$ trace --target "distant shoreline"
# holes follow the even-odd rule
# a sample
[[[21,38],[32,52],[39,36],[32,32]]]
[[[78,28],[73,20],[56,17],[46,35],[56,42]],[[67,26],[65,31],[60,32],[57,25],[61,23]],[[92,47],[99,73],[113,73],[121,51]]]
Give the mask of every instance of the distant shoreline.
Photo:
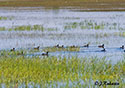
[[[112,2],[92,2],[90,1],[84,2],[81,0],[75,1],[69,0],[65,1],[67,0],[63,1],[65,0],[53,0],[55,1],[51,0],[45,0],[47,1],[43,0],[40,0],[42,1],[38,0],[37,1],[31,0],[33,1],[0,1],[0,8],[3,7],[41,7],[50,8],[54,8],[56,9],[68,7],[79,8],[85,11],[125,11],[125,1],[120,0],[118,0],[122,2],[114,2],[116,1]]]

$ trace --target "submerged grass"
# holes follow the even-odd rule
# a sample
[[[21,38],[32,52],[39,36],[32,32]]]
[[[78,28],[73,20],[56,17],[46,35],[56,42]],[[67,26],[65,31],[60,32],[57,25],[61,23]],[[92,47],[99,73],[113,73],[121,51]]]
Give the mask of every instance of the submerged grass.
[[[121,32],[120,34],[119,32],[119,36],[125,37],[125,32]]]
[[[125,32],[115,32],[114,35],[116,36],[125,37]]]
[[[54,57],[43,57],[45,58],[34,57],[30,58],[26,57],[15,57],[11,58],[11,57],[0,56],[0,84],[5,84],[7,88],[8,87],[14,87],[15,85],[19,87],[20,86],[24,84],[27,86],[28,86],[28,84],[32,85],[32,83],[35,84],[37,84],[45,88],[46,87],[52,86],[59,87],[61,83],[66,84],[61,87],[67,87],[65,88],[71,87],[80,87],[95,86],[93,82],[91,82],[92,79],[95,83],[96,80],[105,81],[103,80],[114,82],[118,82],[121,84],[117,86],[120,88],[123,88],[124,84],[124,80],[125,64],[125,59],[121,61],[117,62],[117,64],[113,65],[112,65],[110,61],[105,60],[105,58],[81,58],[74,57],[68,58],[64,57],[60,58]],[[110,86],[107,86],[107,88],[110,88]],[[82,82],[82,81],[84,81],[83,85]]]
[[[7,17],[5,17],[1,16],[0,19],[1,20],[7,20]]]
[[[25,50],[18,50],[14,51],[6,50],[1,50],[0,53],[1,56],[12,56],[23,55],[27,54],[27,51]]]
[[[5,30],[10,31],[26,31],[24,30],[29,31],[35,30],[44,31],[57,31],[57,28],[46,28],[42,26],[44,25],[24,25],[22,26],[18,26],[10,28],[1,27],[0,30],[1,31],[7,31]]]
[[[0,20],[11,20],[15,17],[10,17],[0,16]]]
[[[5,31],[7,29],[4,27],[0,27],[0,31]]]
[[[80,51],[80,47],[72,47],[74,48],[69,47],[63,48],[64,47],[57,48],[59,47],[46,47],[48,48],[44,48],[43,51],[47,52],[46,51],[52,52],[61,51]]]
[[[121,28],[119,24],[114,22],[115,23],[101,22],[99,23],[93,20],[83,20],[85,21],[77,22],[73,22],[67,23],[64,25],[64,29],[66,30],[77,29],[87,29],[98,30],[102,30],[106,29],[111,30],[124,30],[124,29],[122,26]]]

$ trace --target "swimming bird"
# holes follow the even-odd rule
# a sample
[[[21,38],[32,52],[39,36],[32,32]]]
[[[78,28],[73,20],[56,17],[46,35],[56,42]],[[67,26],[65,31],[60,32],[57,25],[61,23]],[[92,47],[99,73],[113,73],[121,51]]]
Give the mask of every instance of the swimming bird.
[[[104,48],[104,44],[100,45],[97,47],[101,48]]]
[[[89,47],[89,43],[83,46],[84,47]]]
[[[71,48],[75,48],[77,46],[74,45],[72,46],[69,47]]]
[[[102,52],[106,52],[105,48],[104,47],[102,51],[101,49]]]
[[[64,48],[64,45],[62,45],[62,48]]]
[[[58,49],[59,45],[58,43],[56,46],[53,47],[57,47]]]
[[[34,50],[39,50],[40,46],[36,47],[35,46]]]
[[[124,49],[124,45],[123,44],[120,48],[120,49]]]
[[[13,48],[9,51],[15,51],[15,48]]]
[[[64,45],[60,46],[57,47],[59,48],[64,48]]]
[[[48,50],[46,53],[42,53],[42,56],[48,56]]]

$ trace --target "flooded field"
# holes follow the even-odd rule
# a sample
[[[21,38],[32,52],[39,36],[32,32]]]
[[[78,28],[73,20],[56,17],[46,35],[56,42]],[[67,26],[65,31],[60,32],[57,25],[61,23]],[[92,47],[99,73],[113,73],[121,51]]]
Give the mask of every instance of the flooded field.
[[[34,10],[22,7],[14,10],[7,10],[7,8],[0,9],[0,17],[9,18],[7,19],[1,19],[0,22],[0,31],[1,29],[0,36],[0,49],[9,49],[13,48],[20,49],[20,48],[27,49],[31,48],[31,49],[35,47],[40,46],[41,49],[45,47],[52,47],[58,44],[60,45],[64,45],[64,47],[75,45],[76,46],[81,46],[79,52],[66,52],[69,54],[76,54],[83,57],[90,56],[106,56],[109,58],[107,59],[115,60],[120,59],[124,57],[124,50],[119,48],[125,43],[125,21],[122,19],[125,19],[125,12],[83,12],[75,11],[75,12],[69,9],[46,9],[35,7],[39,10]],[[100,48],[97,46],[102,44],[106,44],[105,45],[106,52],[102,53]],[[87,48],[81,47],[88,43],[90,43],[90,47]],[[57,52],[53,55],[60,54],[64,54],[64,53]],[[52,53],[54,52],[49,52]]]
[[[11,61],[12,69],[15,62],[10,59],[13,58],[16,62],[16,57],[20,58],[19,62],[21,63],[18,67],[23,65],[23,59],[27,59],[26,63],[30,61],[35,67],[42,66],[38,62],[38,66],[28,59],[31,58],[35,61],[39,61],[42,63],[50,63],[49,59],[52,59],[52,63],[48,66],[57,68],[54,63],[58,64],[61,63],[61,65],[69,63],[73,60],[79,62],[73,64],[73,68],[77,70],[70,69],[70,65],[63,65],[65,66],[69,67],[70,72],[74,72],[73,77],[69,77],[69,80],[67,77],[63,76],[67,81],[60,77],[65,74],[61,72],[59,77],[57,78],[49,75],[50,78],[47,79],[49,81],[46,85],[44,82],[46,79],[43,80],[44,86],[52,88],[57,85],[60,87],[65,86],[66,88],[71,87],[77,87],[77,85],[81,86],[85,83],[88,83],[84,85],[83,88],[88,85],[93,86],[93,82],[97,79],[92,77],[91,83],[90,85],[87,79],[83,81],[81,78],[85,74],[84,78],[90,79],[90,75],[94,76],[98,72],[94,72],[94,74],[90,74],[88,76],[85,72],[79,72],[84,69],[81,68],[76,68],[78,63],[81,67],[83,63],[87,69],[94,71],[93,68],[87,68],[88,64],[86,64],[83,60],[83,57],[87,63],[93,62],[92,65],[96,64],[102,67],[113,65],[112,67],[114,69],[116,68],[114,66],[118,67],[120,64],[119,70],[117,69],[115,74],[120,71],[118,78],[111,78],[111,80],[115,80],[119,78],[122,78],[116,81],[121,82],[121,88],[122,88],[125,81],[123,76],[124,72],[124,68],[125,60],[125,51],[124,47],[125,43],[125,12],[85,12],[75,9],[45,9],[41,7],[20,7],[16,8],[10,7],[12,8],[3,7],[5,8],[0,8],[0,57],[2,58],[0,63],[4,64],[2,62],[6,63]],[[35,77],[32,75],[31,80],[25,79],[29,81],[29,85],[33,82],[34,86]],[[45,66],[48,70],[43,70],[52,74],[52,71],[59,72],[52,68],[49,72],[49,68]],[[18,72],[14,74],[20,76],[20,82],[23,82],[23,77]],[[3,83],[2,86],[4,86],[4,82],[7,83],[3,76],[1,83]],[[109,76],[105,78],[101,78],[97,80],[106,80]],[[30,69],[35,70],[30,67],[28,69],[26,65],[26,69],[22,69],[25,71],[30,68]],[[106,60],[112,63],[105,62],[105,64],[102,62]],[[40,68],[36,69],[40,74]],[[5,62],[4,62],[3,58],[7,58]],[[67,76],[73,75],[67,73]],[[53,58],[56,61],[58,62],[53,62]],[[35,83],[40,83],[41,78],[39,81]],[[44,58],[41,62],[40,58]],[[44,72],[41,76],[45,76]],[[78,77],[77,81],[74,77]],[[19,79],[12,78],[17,81]],[[24,84],[28,84],[25,80]],[[39,73],[36,73],[38,78]],[[22,88],[21,83],[19,88]],[[99,68],[101,69],[105,72],[103,68]],[[93,57],[89,62],[88,60]],[[108,73],[111,75],[113,72]],[[13,81],[12,84],[16,84]],[[60,57],[59,62],[57,61]],[[81,59],[83,62],[80,63]],[[98,61],[100,59],[103,61]],[[63,81],[58,81],[60,79]],[[48,54],[46,53],[43,52],[48,52]],[[62,70],[66,69],[61,68]],[[51,81],[53,84],[52,86]],[[97,63],[103,63],[102,64]],[[30,73],[25,74],[31,74]],[[41,85],[36,85],[39,86]],[[88,87],[91,88],[93,87]]]

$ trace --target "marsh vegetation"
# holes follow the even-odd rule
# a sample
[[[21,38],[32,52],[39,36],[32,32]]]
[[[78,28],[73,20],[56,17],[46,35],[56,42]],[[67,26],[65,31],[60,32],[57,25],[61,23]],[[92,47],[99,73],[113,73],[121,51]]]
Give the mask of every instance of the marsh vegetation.
[[[117,64],[112,65],[110,61],[105,60],[105,58],[99,58],[95,57],[91,58],[80,58],[74,57],[70,58],[62,57],[64,58],[52,57],[42,57],[44,58],[34,57],[30,58],[26,57],[10,57],[0,56],[0,66],[1,64],[0,71],[0,83],[5,85],[7,87],[13,87],[16,85],[18,85],[20,87],[26,85],[24,86],[28,86],[29,83],[32,86],[37,86],[39,85],[43,87],[66,87],[82,87],[89,86],[93,87],[95,86],[94,83],[96,80],[118,82],[120,83],[119,87],[123,87],[124,85],[124,76],[125,60],[124,60],[117,62]],[[110,87],[108,86],[107,86],[108,88]]]

